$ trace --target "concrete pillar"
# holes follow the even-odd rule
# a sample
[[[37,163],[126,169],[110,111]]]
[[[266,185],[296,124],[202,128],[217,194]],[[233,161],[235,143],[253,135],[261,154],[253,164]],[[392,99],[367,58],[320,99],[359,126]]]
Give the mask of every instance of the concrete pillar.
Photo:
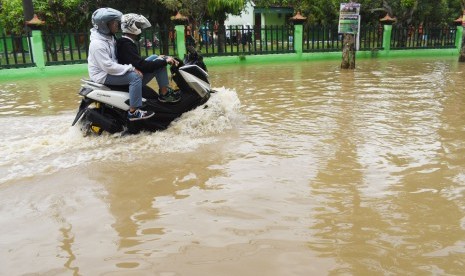
[[[185,25],[177,25],[175,26],[176,40],[176,51],[178,54],[178,58],[182,60],[183,60],[186,53],[185,36]]]
[[[300,11],[298,11],[294,16],[289,19],[294,23],[294,35],[293,39],[294,47],[294,51],[300,56],[302,55],[303,51],[303,25],[307,18],[301,15]]]
[[[39,30],[32,30],[32,39],[31,37],[32,50],[34,62],[39,69],[43,69],[45,68],[44,47],[43,48],[42,32]]]
[[[384,25],[383,38],[383,45],[384,51],[389,52],[390,50],[391,44],[392,26],[393,25],[386,25],[388,24]]]
[[[294,27],[294,40],[293,42],[294,50],[298,55],[302,55],[303,51],[303,25],[301,24],[295,24]]]
[[[463,35],[463,26],[457,26],[456,32],[455,45],[458,50],[458,52],[460,52],[462,43]]]

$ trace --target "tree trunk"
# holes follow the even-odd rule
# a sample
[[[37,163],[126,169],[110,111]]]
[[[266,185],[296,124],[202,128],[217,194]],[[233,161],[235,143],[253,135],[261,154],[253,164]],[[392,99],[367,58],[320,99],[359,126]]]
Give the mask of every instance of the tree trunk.
[[[344,34],[343,37],[343,42],[342,59],[341,68],[344,69],[355,69],[355,35],[353,34]]]
[[[77,33],[79,34],[74,34],[74,39],[75,47],[79,49],[80,49],[86,46],[85,43],[86,36],[82,33]]]
[[[22,39],[20,35],[16,36],[12,36],[13,38],[12,42],[15,55],[16,54],[20,53],[24,50],[23,48]]]
[[[24,0],[22,1],[23,5],[23,12],[25,21],[28,21],[32,19],[34,15],[34,11],[33,4],[32,0]]]
[[[218,32],[217,37],[218,35],[218,42],[217,40],[218,46],[218,53],[224,53],[225,41],[226,41],[225,36],[225,19],[221,18],[219,21],[219,25]]]

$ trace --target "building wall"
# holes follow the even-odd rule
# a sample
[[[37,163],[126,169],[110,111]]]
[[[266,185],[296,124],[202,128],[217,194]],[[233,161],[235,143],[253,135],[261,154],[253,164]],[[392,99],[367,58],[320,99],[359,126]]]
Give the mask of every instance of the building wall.
[[[246,9],[242,12],[240,16],[238,16],[228,15],[228,16],[225,22],[225,26],[236,25],[249,25],[253,26],[254,24],[254,8],[255,4],[248,1],[246,7]]]
[[[268,25],[266,26],[275,25],[286,25],[287,22],[285,22],[285,17],[283,14],[273,13],[269,13],[267,14],[263,14],[263,17],[262,17],[264,20],[262,24],[263,25]]]

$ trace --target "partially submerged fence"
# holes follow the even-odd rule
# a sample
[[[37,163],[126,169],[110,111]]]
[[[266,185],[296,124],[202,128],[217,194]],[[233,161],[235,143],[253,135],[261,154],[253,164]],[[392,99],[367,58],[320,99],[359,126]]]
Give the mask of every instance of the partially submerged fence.
[[[7,35],[4,33],[0,35],[0,68],[11,68],[30,67],[35,66],[33,56],[31,50],[31,37],[30,33],[23,35],[12,35],[14,34]]]
[[[289,26],[229,26],[214,28],[204,26],[199,29],[198,35],[187,36],[186,45],[195,46],[201,51],[204,56],[246,55],[274,54],[275,53],[288,53],[293,52],[293,28]]]
[[[205,56],[232,56],[292,53],[296,52],[294,26],[284,25],[286,26],[228,26],[222,27],[204,26],[195,31],[186,26],[183,34],[178,32],[178,35],[184,35],[186,46],[194,46]],[[457,47],[457,26],[436,27],[432,26],[423,28],[422,26],[401,28],[394,25],[390,34],[390,50],[416,49],[427,48],[452,48]],[[87,62],[89,39],[89,32],[78,32],[42,33],[43,54],[45,58],[45,65],[83,63]],[[22,35],[7,35],[3,32],[0,36],[0,68],[14,68],[35,66],[30,33]],[[301,51],[306,53],[317,52],[337,52],[342,50],[342,35],[338,34],[337,26],[305,25],[303,29]],[[179,50],[176,44],[176,30],[173,26],[144,29],[138,44],[141,55],[161,54],[174,56],[178,55]],[[383,50],[383,37],[386,33],[382,25],[368,25],[362,27],[359,34],[360,40],[358,50]]]
[[[77,63],[82,63],[87,62],[89,40],[89,36],[87,32],[80,32],[76,33],[68,32],[63,32],[61,33],[43,33],[42,38],[43,36],[44,47],[46,58],[46,65],[68,64]]]
[[[161,27],[154,27],[147,29],[143,30],[138,44],[141,55],[147,57],[154,54],[160,55],[164,55],[177,56],[176,43],[176,34],[174,26],[165,26]]]
[[[391,46],[392,50],[408,49],[423,48],[454,48],[456,44],[456,38],[457,26],[430,26],[425,28],[421,25],[417,26],[402,27],[398,27],[394,25],[392,29]]]

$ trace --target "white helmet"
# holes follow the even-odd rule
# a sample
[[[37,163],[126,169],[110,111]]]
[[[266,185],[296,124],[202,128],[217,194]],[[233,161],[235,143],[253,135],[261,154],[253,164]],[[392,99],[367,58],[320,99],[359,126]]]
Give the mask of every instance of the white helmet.
[[[111,21],[115,20],[120,21],[123,14],[119,11],[111,8],[99,8],[93,13],[92,18],[92,23],[95,29],[99,32],[106,35],[110,34],[110,31],[107,24]]]
[[[131,13],[127,14],[122,15],[121,28],[123,33],[127,33],[137,35],[141,34],[141,30],[146,28],[151,27],[151,25],[149,21],[142,15]]]

